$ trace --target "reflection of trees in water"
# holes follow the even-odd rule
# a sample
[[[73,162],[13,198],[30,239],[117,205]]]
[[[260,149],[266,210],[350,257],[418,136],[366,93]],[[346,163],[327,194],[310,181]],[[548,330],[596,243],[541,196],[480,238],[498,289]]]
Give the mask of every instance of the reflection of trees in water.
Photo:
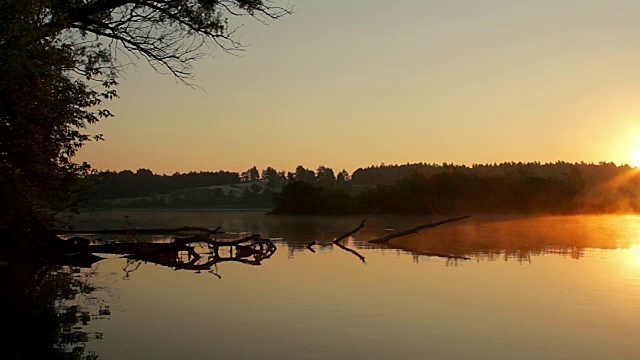
[[[101,337],[101,333],[89,333],[84,328],[92,320],[110,315],[109,306],[100,306],[99,310],[95,311],[100,302],[91,295],[97,290],[89,281],[91,274],[78,268],[47,265],[10,264],[0,269],[0,350],[2,359],[96,359],[97,355],[92,352],[85,352],[85,346],[88,341]]]
[[[601,216],[575,216],[553,217],[527,217],[523,218],[487,217],[472,218],[465,222],[448,227],[437,228],[423,234],[410,236],[390,242],[388,247],[404,250],[415,255],[428,255],[432,252],[465,256],[481,261],[507,261],[530,262],[533,257],[548,254],[554,254],[580,260],[589,249],[614,249],[629,246],[637,233],[637,218]],[[377,247],[366,244],[371,250]]]
[[[574,246],[572,247],[561,247],[529,248],[491,249],[479,249],[473,250],[465,249],[465,250],[446,248],[441,247],[439,251],[460,251],[449,253],[455,256],[466,257],[468,259],[452,257],[447,259],[447,265],[456,265],[461,261],[467,260],[486,261],[516,261],[520,263],[531,263],[533,257],[548,254],[554,254],[569,257],[575,260],[581,259],[584,255],[586,249]],[[433,253],[423,251],[404,247],[402,245],[390,244],[390,247],[411,253],[414,262],[419,263],[421,257],[428,256],[434,256]]]
[[[181,248],[170,250],[142,252],[126,256],[127,262],[123,270],[125,274],[123,280],[129,279],[131,273],[135,272],[142,263],[151,263],[171,268],[175,270],[185,270],[200,273],[204,271],[221,279],[218,269],[218,264],[226,262],[235,262],[255,266],[261,265],[263,261],[269,259],[276,252],[277,248],[271,240],[263,238],[256,234],[237,240],[222,241],[202,239],[202,242],[196,241],[201,247],[189,248],[188,252]],[[177,243],[181,240],[188,240],[188,238],[176,238]],[[166,246],[173,243],[165,243]]]
[[[496,217],[497,221],[490,217],[485,217],[478,220],[470,219],[462,223],[429,230],[417,235],[409,235],[385,244],[369,244],[367,240],[381,237],[397,230],[414,226],[420,218],[390,217],[381,219],[386,221],[384,230],[378,225],[383,222],[375,218],[369,222],[373,224],[373,228],[367,228],[350,238],[351,248],[357,251],[361,249],[376,250],[396,249],[417,256],[442,257],[448,259],[446,264],[453,265],[465,260],[484,260],[488,261],[513,260],[520,262],[530,262],[532,257],[545,254],[557,254],[579,260],[588,248],[615,248],[626,245],[618,239],[626,238],[619,233],[624,230],[614,227],[610,229],[588,217],[514,218]],[[316,241],[314,248],[323,251],[330,251],[336,247],[330,241],[339,226],[346,228],[345,218],[325,218],[334,220],[341,225],[324,226],[312,216],[299,222],[297,229],[282,229],[282,234],[294,234],[285,239],[290,259],[300,252],[308,252],[307,244],[311,241]],[[348,218],[352,225],[356,223],[352,218]],[[326,235],[327,229],[332,232]],[[298,237],[298,233],[305,234]]]

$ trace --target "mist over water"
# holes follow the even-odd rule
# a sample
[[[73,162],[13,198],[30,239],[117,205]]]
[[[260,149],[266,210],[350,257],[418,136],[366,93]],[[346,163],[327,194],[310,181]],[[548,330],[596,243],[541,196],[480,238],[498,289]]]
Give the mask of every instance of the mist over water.
[[[234,262],[220,263],[210,272],[177,271],[172,268],[114,257],[93,264],[91,282],[110,289],[110,297],[106,300],[112,312],[108,320],[91,321],[88,329],[105,335],[85,346],[103,358],[252,358],[354,358],[358,359],[419,358],[525,358],[600,358],[633,359],[640,350],[634,335],[640,332],[640,216],[476,217],[394,240],[388,245],[369,244],[365,240],[439,219],[430,217],[382,216],[366,218],[367,226],[343,243],[365,259],[330,243],[336,237],[357,226],[361,217],[304,217],[266,216],[261,212],[239,211],[111,211],[84,215],[77,223],[79,229],[122,227],[123,218],[135,227],[219,226],[232,233],[219,236],[234,239],[250,232],[272,238],[278,250],[258,267]],[[469,256],[467,261],[420,255],[436,253]],[[305,247],[314,240],[314,254]]]

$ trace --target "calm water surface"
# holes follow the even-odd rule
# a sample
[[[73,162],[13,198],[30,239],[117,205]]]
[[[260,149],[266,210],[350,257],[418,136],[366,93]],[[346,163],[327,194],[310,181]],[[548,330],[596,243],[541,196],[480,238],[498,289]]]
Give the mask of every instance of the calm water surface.
[[[231,262],[221,263],[211,271],[191,272],[112,256],[77,274],[97,290],[70,300],[94,315],[84,328],[88,334],[101,333],[100,339],[87,341],[85,349],[103,359],[465,359],[638,359],[640,348],[640,216],[496,217],[479,217],[445,225],[377,247],[365,241],[401,229],[440,219],[419,217],[368,217],[366,227],[344,243],[365,259],[331,244],[332,239],[355,227],[362,219],[355,217],[275,217],[247,211],[112,211],[83,215],[76,225],[80,229],[139,227],[220,226],[231,233],[220,238],[237,238],[248,232],[272,238],[279,250],[259,266]],[[458,260],[424,255],[434,253],[467,256],[471,260]],[[110,312],[95,316],[96,310],[108,307]],[[315,254],[305,247],[316,240]]]

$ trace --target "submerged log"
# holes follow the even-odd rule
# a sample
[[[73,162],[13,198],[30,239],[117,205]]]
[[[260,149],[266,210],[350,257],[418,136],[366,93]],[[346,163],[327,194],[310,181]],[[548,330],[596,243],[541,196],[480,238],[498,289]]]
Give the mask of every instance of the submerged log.
[[[255,234],[236,240],[226,241],[214,240],[205,235],[199,235],[183,238],[174,238],[172,242],[167,243],[139,242],[113,243],[109,244],[91,245],[85,248],[88,252],[94,253],[113,254],[144,254],[179,251],[186,251],[193,255],[194,251],[193,248],[187,245],[194,243],[205,243],[213,247],[235,247],[241,244],[250,242],[255,244],[261,240],[259,234]],[[261,239],[264,241],[269,239]]]
[[[472,258],[466,256],[460,255],[448,254],[437,252],[422,252],[418,255],[433,257],[438,257],[445,258],[453,260],[472,260]]]
[[[258,242],[261,238],[261,234],[254,234],[240,239],[234,240],[214,240],[207,236],[200,235],[190,236],[192,237],[179,238],[177,237],[173,238],[173,243],[187,244],[200,242],[205,243],[211,246],[218,246],[216,247],[226,246],[230,247],[249,242]]]
[[[360,230],[365,227],[365,220],[362,220],[362,221],[357,227],[350,231],[342,235],[334,240],[333,243],[336,244],[343,240],[343,239],[348,238],[348,237],[353,235]]]
[[[109,244],[91,245],[86,248],[86,252],[104,254],[119,254],[123,255],[130,254],[150,254],[168,252],[185,251],[194,256],[198,256],[194,249],[186,244],[182,243],[113,243]]]
[[[385,243],[393,239],[413,234],[417,234],[420,231],[424,229],[436,227],[447,223],[459,221],[471,217],[469,216],[461,216],[463,217],[452,218],[445,220],[437,222],[425,224],[406,230],[394,233],[378,238],[367,241],[370,243]]]
[[[268,259],[278,250],[271,240],[253,236],[239,240],[251,241],[246,245],[239,245],[236,240],[234,245],[230,245],[232,242],[223,242],[223,246],[228,246],[230,251],[227,256],[221,255],[219,251],[221,246],[213,246],[209,253],[190,258],[189,261],[183,261],[179,256],[179,251],[174,251],[147,253],[127,255],[127,259],[152,263],[163,266],[171,267],[175,270],[206,271],[211,273],[220,278],[220,275],[213,270],[213,267],[222,262],[236,262],[256,266],[261,265],[262,261]],[[200,260],[205,258],[204,262]]]
[[[57,230],[53,230],[54,233],[59,235],[64,234],[112,234],[116,235],[120,234],[125,235],[133,233],[143,235],[183,235],[186,233],[201,233],[210,235],[215,234],[224,234],[224,232],[220,231],[221,226],[214,229],[210,229],[205,227],[199,227],[183,226],[185,227],[165,229],[161,228],[137,229],[110,229],[81,231]]]
[[[315,251],[312,247],[314,244],[315,246],[316,241],[314,240],[305,247],[313,253],[315,253]]]

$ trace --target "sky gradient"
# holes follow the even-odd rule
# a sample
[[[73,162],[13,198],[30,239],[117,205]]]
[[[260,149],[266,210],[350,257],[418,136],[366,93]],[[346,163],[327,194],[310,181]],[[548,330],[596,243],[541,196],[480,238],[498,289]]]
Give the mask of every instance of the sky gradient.
[[[295,13],[268,26],[246,19],[237,39],[249,47],[237,57],[215,50],[212,57],[196,62],[195,84],[201,89],[189,89],[168,75],[157,74],[143,62],[126,70],[118,88],[121,98],[108,104],[115,116],[88,129],[93,133],[103,133],[107,141],[85,145],[75,160],[90,162],[94,168],[114,170],[148,168],[158,173],[219,170],[242,171],[252,166],[292,170],[299,164],[312,168],[322,165],[350,171],[369,165],[415,162],[471,164],[510,161],[612,161],[640,166],[640,3],[636,0],[560,0],[518,1],[496,0],[405,1],[359,0],[291,0]]]

